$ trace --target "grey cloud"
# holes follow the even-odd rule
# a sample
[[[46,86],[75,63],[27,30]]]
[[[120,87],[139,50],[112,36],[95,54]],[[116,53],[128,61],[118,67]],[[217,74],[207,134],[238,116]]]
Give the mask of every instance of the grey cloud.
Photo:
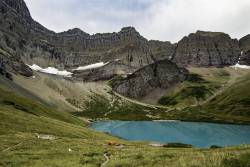
[[[57,32],[66,30],[74,27],[78,27],[89,33],[108,32],[119,31],[121,27],[128,26],[135,26],[142,35],[149,39],[169,40],[170,41],[175,42],[179,40],[184,36],[199,29],[199,30],[222,31],[228,33],[235,38],[239,38],[249,33],[250,33],[250,0],[59,0],[26,0],[27,4],[31,11],[32,16],[43,25]]]

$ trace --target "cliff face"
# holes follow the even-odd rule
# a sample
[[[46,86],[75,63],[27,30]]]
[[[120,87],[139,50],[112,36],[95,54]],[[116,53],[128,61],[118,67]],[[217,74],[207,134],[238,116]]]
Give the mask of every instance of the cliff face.
[[[149,46],[154,56],[155,58],[156,56],[157,61],[167,59],[172,59],[175,53],[175,49],[177,45],[178,44],[173,44],[167,41],[165,42],[154,40],[150,40],[149,42]]]
[[[240,57],[240,64],[246,65],[250,65],[250,34],[248,35],[247,35],[239,40],[239,44],[242,51],[242,53]]]
[[[2,13],[6,13],[9,9],[10,10],[17,15],[21,16],[23,19],[32,21],[31,16],[27,7],[24,1],[22,0],[2,0],[1,5],[2,5],[1,7]]]
[[[0,3],[0,63],[3,71],[7,71],[9,72],[16,73],[27,76],[32,76],[32,70],[25,65],[24,61],[23,61],[25,57],[29,47],[31,45],[34,38],[39,38],[45,34],[52,34],[52,32],[48,30],[33,20],[25,3],[23,0],[1,0]]]
[[[240,49],[237,40],[231,39],[229,35],[223,33],[217,32],[211,32],[197,31],[196,33],[192,33],[187,37],[185,37],[178,43],[173,60],[175,62],[179,65],[184,66],[225,66],[232,65],[236,64],[240,55]]]
[[[111,33],[90,35],[81,33],[75,34],[71,34],[70,32],[66,32],[58,34],[49,41],[56,46],[60,46],[64,53],[59,55],[62,62],[66,67],[73,67],[90,64],[100,61],[106,62],[111,61],[116,59],[120,59],[124,64],[139,68],[143,66],[153,62],[152,56],[149,48],[146,39],[141,36],[133,27],[127,27],[116,33]]]
[[[24,63],[30,64],[34,63],[44,67],[51,66],[62,69],[67,68],[69,69],[94,63],[101,61],[106,62],[118,59],[125,66],[138,69],[155,61],[169,57],[172,52],[170,53],[163,52],[154,48],[157,47],[144,38],[132,27],[128,27],[122,28],[118,33],[108,33],[91,35],[82,31],[82,30],[76,28],[60,33],[55,33],[47,29],[35,21],[33,20],[25,3],[23,0],[2,0],[0,3],[0,33],[1,39],[0,44],[0,48],[11,56],[21,61],[14,63],[17,64],[23,64],[22,67],[27,68],[25,71],[29,71],[28,67],[25,67]],[[172,49],[173,49],[170,43],[166,45]],[[10,65],[10,69],[14,69],[10,63],[7,63]],[[0,61],[2,62],[8,62],[7,61]]]
[[[245,36],[239,40],[239,43],[241,50],[245,51],[250,50],[250,34],[249,34]]]
[[[137,98],[143,97],[145,96],[154,89],[159,88],[168,88],[173,85],[184,80],[186,76],[186,70],[181,68],[177,67],[177,65],[168,60],[162,60],[152,64],[148,65],[144,67],[132,74],[127,77],[127,78],[114,81],[113,82],[113,89],[117,92],[125,96]]]

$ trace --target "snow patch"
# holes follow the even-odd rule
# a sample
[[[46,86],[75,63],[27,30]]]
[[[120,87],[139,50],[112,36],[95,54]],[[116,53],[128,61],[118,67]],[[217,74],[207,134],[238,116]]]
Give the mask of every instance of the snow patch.
[[[250,66],[245,65],[241,65],[239,64],[240,62],[240,56],[239,59],[237,63],[233,66],[230,67],[237,69],[238,68],[246,69],[250,69]],[[243,55],[243,51],[242,50],[241,55]]]
[[[108,64],[110,62],[104,63],[105,62],[100,62],[98,63],[92,64],[85,66],[81,66],[73,70],[76,71],[84,71],[85,70],[98,68],[102,67]]]
[[[63,71],[61,71],[53,67],[42,68],[39,66],[35,64],[31,65],[28,65],[32,70],[37,71],[44,73],[50,74],[63,76],[67,77],[71,77],[72,73],[65,70]]]
[[[43,70],[41,67],[35,64],[31,65],[31,66],[27,64],[32,70],[38,71]]]
[[[246,69],[250,69],[250,66],[245,65],[241,65],[238,63],[233,66],[230,67],[237,69],[238,68]]]

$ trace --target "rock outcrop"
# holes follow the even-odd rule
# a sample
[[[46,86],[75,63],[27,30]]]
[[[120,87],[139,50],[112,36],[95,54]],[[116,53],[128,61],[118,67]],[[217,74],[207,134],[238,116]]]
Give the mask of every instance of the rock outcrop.
[[[242,51],[245,51],[250,50],[250,34],[249,34],[245,36],[239,40],[239,44]]]
[[[239,64],[243,65],[247,65],[250,66],[250,50],[246,50],[248,51],[242,51],[242,55],[241,55],[239,60]]]
[[[250,34],[248,35],[247,35],[239,40],[239,44],[242,51],[241,53],[242,53],[240,57],[240,62],[238,63],[245,65],[250,65]]]
[[[152,64],[148,65],[140,69],[134,73],[130,75],[129,74],[126,78],[114,79],[112,83],[112,86],[115,91],[125,96],[136,98],[140,98],[145,96],[153,90],[157,88],[168,88],[171,86],[184,80],[186,76],[187,71],[183,68],[179,68],[176,64],[168,60],[162,60]]]
[[[240,50],[237,39],[231,39],[230,36],[224,33],[216,32],[211,32],[197,31],[196,33],[192,33],[188,36],[183,38],[182,40],[178,42],[176,50],[174,56],[173,61],[177,63],[178,65],[183,66],[227,66],[236,64],[240,55]]]

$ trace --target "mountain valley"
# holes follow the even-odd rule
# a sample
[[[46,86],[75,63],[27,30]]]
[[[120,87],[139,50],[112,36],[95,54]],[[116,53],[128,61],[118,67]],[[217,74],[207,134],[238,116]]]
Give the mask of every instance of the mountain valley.
[[[240,39],[233,39],[227,34],[222,32],[198,31],[184,37],[177,43],[145,39],[133,26],[121,28],[119,32],[107,33],[99,33],[91,35],[78,28],[74,28],[60,33],[49,30],[33,19],[26,4],[23,0],[0,0],[0,144],[0,166],[136,166],[189,166],[236,167],[235,163],[240,167],[249,165],[250,153],[250,146],[248,142],[241,145],[213,148],[185,148],[185,143],[168,143],[161,145],[147,141],[130,141],[105,133],[98,132],[90,128],[91,123],[98,121],[151,121],[174,120],[193,122],[203,122],[240,125],[250,125],[250,34]]]

